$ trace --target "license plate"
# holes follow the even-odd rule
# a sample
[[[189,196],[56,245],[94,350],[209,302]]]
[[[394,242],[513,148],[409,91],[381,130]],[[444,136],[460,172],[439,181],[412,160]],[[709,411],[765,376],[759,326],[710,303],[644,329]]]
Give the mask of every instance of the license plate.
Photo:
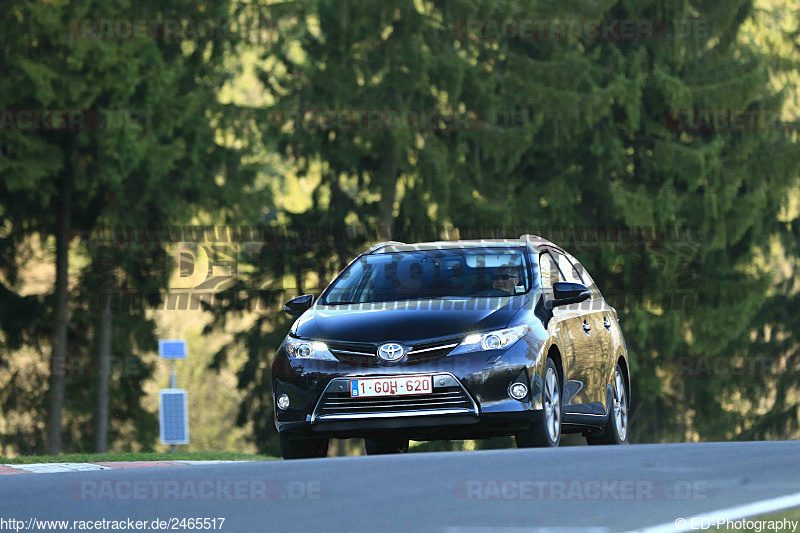
[[[417,376],[410,376],[387,378],[356,379],[350,381],[350,389],[351,397],[364,397],[387,396],[422,394],[428,394],[432,393],[432,384],[433,380],[431,375],[419,375]]]

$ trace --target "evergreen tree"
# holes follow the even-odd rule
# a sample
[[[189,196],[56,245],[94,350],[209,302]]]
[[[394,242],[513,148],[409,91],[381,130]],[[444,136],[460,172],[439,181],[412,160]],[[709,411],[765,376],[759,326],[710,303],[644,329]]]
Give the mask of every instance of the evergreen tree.
[[[95,427],[103,432],[105,413],[92,424],[98,394],[95,361],[90,361],[91,376],[80,371],[74,377],[60,369],[70,362],[67,354],[102,354],[102,369],[113,352],[128,362],[111,376],[110,415],[118,422],[112,430],[112,441],[131,421],[138,430],[128,438],[148,448],[155,440],[155,418],[141,407],[142,385],[152,371],[138,359],[138,354],[156,349],[154,323],[142,305],[116,311],[113,319],[101,318],[101,304],[108,291],[141,293],[165,288],[169,273],[163,240],[144,250],[107,243],[101,251],[79,246],[74,235],[85,235],[99,227],[143,229],[188,221],[202,208],[220,209],[254,179],[236,148],[218,144],[218,132],[230,129],[239,117],[219,104],[216,95],[225,79],[221,65],[232,43],[223,39],[186,41],[159,34],[152,38],[95,38],[80,31],[83,20],[99,28],[110,21],[142,18],[165,21],[224,20],[233,14],[228,2],[144,2],[77,0],[56,5],[11,1],[0,15],[0,30],[4,43],[0,74],[0,108],[7,110],[87,110],[83,127],[64,130],[11,130],[0,136],[0,207],[7,230],[2,240],[3,300],[0,326],[12,349],[26,344],[44,346],[55,336],[51,373],[49,450],[55,454],[62,449],[62,427],[66,428],[64,446],[75,451],[91,449]],[[19,254],[27,239],[36,235],[56,235],[58,269],[56,296],[20,297],[18,284]],[[44,451],[41,431],[45,410],[41,399],[22,401],[22,392],[35,397],[26,376],[17,375],[4,390],[4,412],[28,411],[32,421],[3,436],[3,444],[23,451]],[[90,267],[81,274],[77,285],[67,259],[78,254],[88,256]],[[102,323],[110,335],[105,346],[97,347]]]
[[[261,79],[277,100],[266,136],[278,139],[280,151],[302,173],[321,168],[319,186],[311,193],[313,208],[290,218],[294,224],[395,223],[415,241],[412,227],[434,222],[460,227],[462,237],[519,237],[518,228],[531,228],[574,251],[618,310],[633,364],[634,441],[735,438],[742,427],[759,427],[751,410],[730,407],[731,398],[744,393],[751,402],[761,399],[771,380],[756,377],[749,388],[726,376],[698,379],[679,373],[678,358],[743,354],[758,349],[749,338],[773,312],[788,317],[794,302],[767,300],[769,278],[753,267],[758,248],[777,232],[776,215],[798,174],[799,154],[794,137],[780,131],[742,131],[680,126],[681,117],[700,116],[704,111],[761,112],[780,109],[785,95],[771,87],[770,73],[797,65],[751,44],[740,34],[753,15],[752,2],[745,0],[713,5],[700,2],[620,2],[532,4],[474,1],[418,3],[403,2],[362,5],[324,1],[308,2],[286,17],[301,25],[282,45],[267,51],[270,68]],[[342,111],[394,109],[464,110],[480,118],[479,126],[424,131],[321,128],[318,112],[299,115],[299,110]],[[261,450],[271,449],[269,374],[263,348],[277,345],[287,322],[283,317],[265,332],[243,334],[251,369],[240,376],[240,386],[249,393],[240,415],[267,420],[255,438]],[[489,21],[505,19],[568,25],[585,21],[650,21],[649,31],[636,38],[598,37],[581,31],[510,40],[488,31]],[[276,281],[292,271],[298,278],[315,279],[309,272],[332,272],[342,251],[326,243],[299,255],[282,254],[267,276]],[[778,401],[764,434],[787,436],[798,427],[793,404]],[[618,228],[623,233],[594,238],[558,230],[564,228],[599,230]],[[787,376],[781,392],[796,387],[796,376]],[[387,216],[389,205],[400,209]]]

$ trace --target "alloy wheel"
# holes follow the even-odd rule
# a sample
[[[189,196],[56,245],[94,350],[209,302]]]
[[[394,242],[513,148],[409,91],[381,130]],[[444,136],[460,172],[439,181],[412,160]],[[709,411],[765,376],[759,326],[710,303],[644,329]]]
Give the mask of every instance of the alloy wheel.
[[[614,414],[617,432],[621,441],[625,441],[626,437],[628,416],[627,399],[625,391],[625,382],[618,368],[615,373],[614,398]]]
[[[555,371],[552,367],[548,367],[545,376],[545,396],[544,400],[547,426],[550,439],[554,442],[558,439],[560,431],[560,420],[561,416],[560,409],[560,395],[558,378]]]

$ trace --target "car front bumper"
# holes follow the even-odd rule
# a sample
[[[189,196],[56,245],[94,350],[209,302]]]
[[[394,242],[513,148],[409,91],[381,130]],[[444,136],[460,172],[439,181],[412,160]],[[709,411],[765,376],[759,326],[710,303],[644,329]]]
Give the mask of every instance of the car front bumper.
[[[507,349],[446,356],[432,361],[394,366],[357,365],[334,361],[293,359],[288,357],[280,348],[273,365],[273,400],[286,393],[290,401],[288,409],[274,409],[277,431],[311,436],[348,438],[399,433],[416,440],[475,438],[508,435],[530,426],[542,413],[542,356],[539,345],[525,337]],[[409,399],[393,397],[376,402],[357,402],[349,397],[349,380],[355,378],[397,377],[429,374],[434,377],[432,394]],[[529,389],[528,397],[521,401],[511,398],[508,392],[510,384],[517,381],[525,382]],[[374,406],[381,403],[389,408]]]

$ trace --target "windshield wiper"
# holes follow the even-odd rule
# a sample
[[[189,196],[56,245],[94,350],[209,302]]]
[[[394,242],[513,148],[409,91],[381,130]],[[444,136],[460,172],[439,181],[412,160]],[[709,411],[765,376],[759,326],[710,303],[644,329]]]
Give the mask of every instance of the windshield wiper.
[[[401,299],[396,301],[420,300],[429,300],[452,299],[466,299],[470,298],[466,296],[452,295],[441,295],[437,296],[418,296],[407,298]]]
[[[321,305],[333,306],[350,305],[362,304],[366,305],[368,304],[383,303],[400,302],[416,300],[427,300],[450,299],[469,299],[469,296],[442,295],[440,296],[416,296],[391,300],[382,300],[358,302],[359,301],[341,301],[327,302]]]

